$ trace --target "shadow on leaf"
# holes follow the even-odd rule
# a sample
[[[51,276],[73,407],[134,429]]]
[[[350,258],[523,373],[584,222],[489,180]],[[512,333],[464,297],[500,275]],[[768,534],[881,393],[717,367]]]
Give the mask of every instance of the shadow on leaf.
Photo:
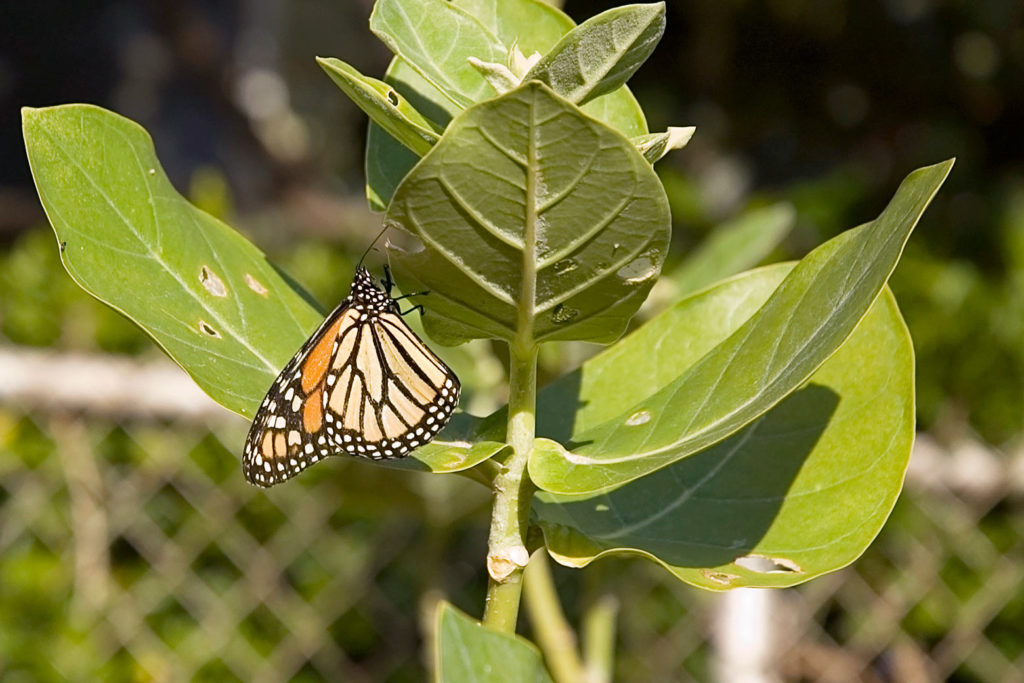
[[[714,567],[729,563],[753,551],[770,528],[801,469],[825,431],[839,404],[839,395],[827,387],[811,384],[791,395],[777,407],[736,434],[714,446],[610,492],[584,497],[538,493],[534,508],[544,530],[548,546],[556,554],[587,561],[603,551],[644,551],[675,567]]]

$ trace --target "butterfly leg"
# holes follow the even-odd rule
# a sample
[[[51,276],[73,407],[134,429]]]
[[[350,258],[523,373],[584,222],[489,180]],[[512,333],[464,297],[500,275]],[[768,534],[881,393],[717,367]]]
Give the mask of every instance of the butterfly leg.
[[[428,290],[424,290],[424,291],[406,294],[400,296],[393,299],[395,301],[400,301],[411,297],[424,296],[429,294],[431,292]]]

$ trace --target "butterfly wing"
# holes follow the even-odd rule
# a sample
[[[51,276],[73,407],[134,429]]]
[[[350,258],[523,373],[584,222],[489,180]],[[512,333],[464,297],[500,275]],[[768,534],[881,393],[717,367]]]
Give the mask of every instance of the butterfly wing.
[[[346,299],[328,317],[287,364],[271,386],[255,417],[246,440],[243,452],[243,472],[248,482],[267,488],[290,478],[312,464],[332,453],[323,434],[322,396],[327,370],[334,360],[339,340],[351,339],[358,315],[351,306],[351,299]]]
[[[431,440],[445,426],[458,403],[461,390],[457,376],[414,333],[403,320],[393,299],[374,285],[368,273],[360,267],[354,280],[352,294],[334,310],[280,373],[259,408],[246,441],[243,456],[243,471],[248,481],[265,488],[289,479],[326,456],[342,453],[375,459],[399,458]]]
[[[377,459],[402,457],[417,447],[430,441],[448,421],[458,402],[461,387],[456,376],[412,331],[398,314],[390,311],[381,313],[362,323],[350,344],[343,342],[326,379],[327,389],[323,395],[328,438],[335,446],[352,455]]]

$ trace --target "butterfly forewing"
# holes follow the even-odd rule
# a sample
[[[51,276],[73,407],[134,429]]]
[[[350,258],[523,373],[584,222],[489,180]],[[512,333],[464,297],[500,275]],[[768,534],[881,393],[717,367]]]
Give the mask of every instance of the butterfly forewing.
[[[257,413],[247,439],[243,456],[243,471],[252,484],[267,487],[282,482],[324,457],[341,453],[376,459],[401,457],[434,438],[449,419],[458,402],[461,387],[456,376],[407,326],[389,293],[376,286],[366,269],[358,268],[350,295],[337,307],[286,366],[271,387]]]

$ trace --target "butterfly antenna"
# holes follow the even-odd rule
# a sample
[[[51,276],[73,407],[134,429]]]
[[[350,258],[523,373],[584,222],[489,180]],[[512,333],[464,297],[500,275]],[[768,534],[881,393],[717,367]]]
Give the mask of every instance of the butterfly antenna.
[[[385,225],[382,229],[366,249],[363,253],[357,265],[357,269],[362,266],[364,260],[368,254],[373,248],[377,242],[384,234],[387,230],[389,226]]]

